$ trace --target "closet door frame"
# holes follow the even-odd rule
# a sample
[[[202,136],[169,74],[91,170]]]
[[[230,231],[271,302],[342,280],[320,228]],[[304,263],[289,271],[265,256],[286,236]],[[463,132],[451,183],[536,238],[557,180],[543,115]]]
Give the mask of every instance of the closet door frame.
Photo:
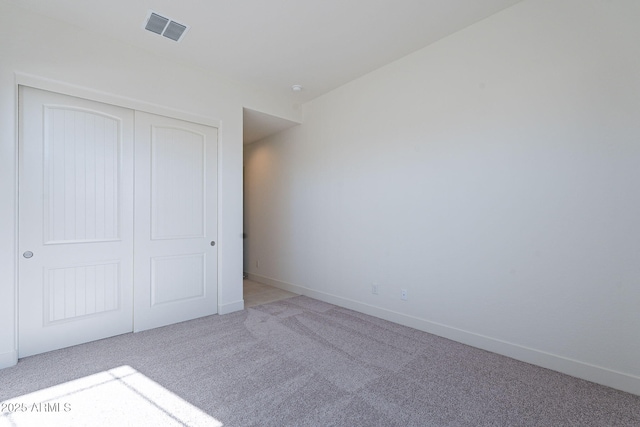
[[[14,84],[16,126],[15,143],[15,156],[14,161],[15,167],[14,192],[16,203],[19,193],[19,160],[18,156],[19,150],[19,117],[20,107],[18,103],[20,86],[24,86],[103,103],[138,111],[159,115],[213,127],[218,129],[217,160],[216,168],[218,177],[217,182],[218,189],[217,218],[221,218],[220,206],[221,184],[220,174],[222,169],[221,162],[221,152],[222,140],[220,132],[222,121],[143,101],[138,99],[125,97],[63,82],[40,77],[25,73],[15,72],[15,86]],[[15,203],[14,244],[14,250],[15,256],[14,261],[15,271],[13,287],[14,293],[14,299],[13,303],[15,316],[14,329],[16,358],[18,351],[18,327],[19,307],[18,302],[19,288],[18,265],[20,253],[18,232],[19,204]],[[221,314],[221,278],[220,259],[222,251],[218,250],[217,254],[217,303],[216,312]],[[220,221],[217,225],[218,247],[223,244],[220,229]]]

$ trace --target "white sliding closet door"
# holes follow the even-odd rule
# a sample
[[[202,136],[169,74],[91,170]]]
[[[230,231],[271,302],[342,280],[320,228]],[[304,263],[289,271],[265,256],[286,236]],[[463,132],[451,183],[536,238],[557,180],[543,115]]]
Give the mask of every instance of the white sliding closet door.
[[[18,354],[22,357],[129,332],[152,328],[217,313],[217,179],[217,129],[201,125],[32,88],[20,87],[19,92],[19,257]]]
[[[197,124],[136,111],[135,152],[135,264],[134,329],[139,331],[217,313],[217,179],[217,129]]]
[[[133,247],[133,158],[134,112],[128,109],[20,86],[19,97],[20,142],[19,147],[19,358],[30,355],[132,331]]]

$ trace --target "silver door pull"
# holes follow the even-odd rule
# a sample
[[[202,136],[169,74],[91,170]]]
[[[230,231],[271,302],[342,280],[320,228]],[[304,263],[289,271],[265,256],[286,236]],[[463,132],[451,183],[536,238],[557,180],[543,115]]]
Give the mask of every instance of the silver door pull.
[[[28,259],[34,256],[33,252],[29,251],[27,251],[23,253],[23,257]]]

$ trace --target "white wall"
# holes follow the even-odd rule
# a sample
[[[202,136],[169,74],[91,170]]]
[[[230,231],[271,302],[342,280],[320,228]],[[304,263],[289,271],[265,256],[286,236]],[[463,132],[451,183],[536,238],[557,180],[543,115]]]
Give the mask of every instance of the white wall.
[[[220,124],[219,175],[219,311],[226,312],[242,308],[242,110],[244,106],[298,121],[292,100],[240,85],[199,69],[183,67],[127,45],[90,34],[77,28],[24,11],[5,0],[0,0],[0,369],[16,362],[16,290],[16,164],[17,120],[16,82],[32,81],[48,85],[44,79],[61,82],[71,94],[87,92],[74,86],[90,89],[99,100],[116,100],[124,106],[162,113],[173,109],[188,117],[197,116]],[[38,78],[24,78],[23,73],[33,75]]]
[[[246,147],[245,230],[248,234],[245,267],[252,278],[409,325],[553,369],[640,394],[640,43],[640,2],[633,0],[528,0],[304,105],[304,125]],[[408,301],[400,301],[400,289],[408,290]],[[379,295],[370,294],[373,282],[379,283]]]

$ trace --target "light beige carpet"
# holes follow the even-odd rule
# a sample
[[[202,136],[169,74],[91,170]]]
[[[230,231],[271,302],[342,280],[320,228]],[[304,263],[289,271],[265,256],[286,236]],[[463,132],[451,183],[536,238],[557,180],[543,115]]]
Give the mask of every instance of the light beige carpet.
[[[129,334],[22,359],[16,367],[0,370],[0,401],[29,405],[48,403],[58,412],[8,411],[6,404],[0,417],[0,426],[41,425],[157,425],[272,426],[640,426],[640,397],[607,388],[302,296],[298,296],[222,316],[214,316],[134,334]],[[68,413],[62,410],[65,404],[71,405]]]

